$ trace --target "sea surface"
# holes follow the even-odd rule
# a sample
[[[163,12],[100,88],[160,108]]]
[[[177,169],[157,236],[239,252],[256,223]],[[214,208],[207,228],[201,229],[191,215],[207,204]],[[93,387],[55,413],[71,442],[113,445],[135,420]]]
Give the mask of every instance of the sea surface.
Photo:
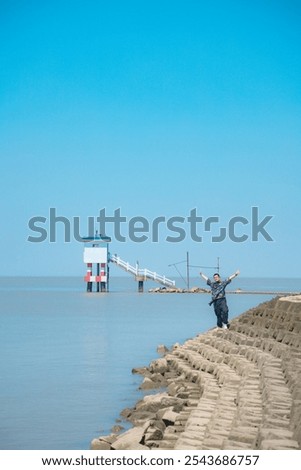
[[[109,293],[86,293],[83,278],[20,278],[2,278],[0,281],[0,449],[40,450],[59,449],[89,449],[90,441],[101,434],[109,434],[124,408],[133,406],[144,395],[138,388],[143,378],[131,373],[134,367],[145,366],[158,357],[157,346],[163,344],[170,347],[177,342],[181,343],[197,334],[215,326],[215,317],[207,294],[149,294],[148,289],[157,285],[146,282],[144,294],[137,293],[137,284],[129,277],[111,278]],[[301,279],[248,279],[238,278],[232,286],[246,290],[301,292]],[[272,295],[238,295],[228,294],[228,303],[230,310],[230,319],[252,307],[273,297]],[[190,286],[205,286],[199,279],[191,279]]]

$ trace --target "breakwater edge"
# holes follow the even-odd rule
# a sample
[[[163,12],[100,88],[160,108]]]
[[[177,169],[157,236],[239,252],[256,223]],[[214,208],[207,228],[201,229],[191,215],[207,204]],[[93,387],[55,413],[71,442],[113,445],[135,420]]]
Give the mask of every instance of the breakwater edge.
[[[301,449],[301,295],[278,297],[254,307],[232,320],[230,330],[213,328],[181,344],[176,344],[169,350],[161,348],[162,355],[147,366],[134,369],[132,373],[141,374],[143,378],[140,388],[152,391],[132,407],[122,411],[122,416],[132,423],[133,427],[125,432],[96,437],[91,441],[91,449],[115,450],[188,449],[211,450],[251,449],[272,450]]]
[[[188,289],[174,286],[172,287],[168,287],[162,286],[164,287],[156,287],[149,289],[149,293],[172,294],[170,293],[181,294],[185,293],[190,294],[212,294],[210,289],[203,288],[196,286]],[[245,290],[238,288],[234,290],[227,290],[227,294],[236,294],[255,295],[290,296],[295,295],[299,295],[300,293],[284,291],[264,290]]]

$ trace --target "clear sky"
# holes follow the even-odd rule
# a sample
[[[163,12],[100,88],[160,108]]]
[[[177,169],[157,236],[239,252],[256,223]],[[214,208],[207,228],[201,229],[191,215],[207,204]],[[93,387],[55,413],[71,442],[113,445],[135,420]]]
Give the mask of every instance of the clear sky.
[[[88,217],[97,217],[103,208],[110,217],[118,208],[126,219],[119,227],[126,242],[116,241],[113,224],[107,223],[106,231],[113,239],[110,250],[128,261],[172,277],[176,274],[169,264],[184,260],[188,250],[192,264],[210,266],[220,257],[221,273],[227,275],[239,268],[243,276],[300,277],[300,257],[301,81],[301,8],[299,2],[290,0],[221,1],[183,0],[122,1],[94,0],[40,1],[2,0],[0,4],[0,81],[1,275],[84,275],[85,269],[82,259],[83,246],[72,237],[70,243],[64,241],[63,222],[56,224],[55,242],[49,240],[50,208],[55,208],[57,216],[79,220],[81,236],[88,233]],[[166,220],[158,225],[158,241],[143,227],[146,241],[134,242],[129,235],[129,220],[135,217],[146,219],[151,229],[154,219],[161,216]],[[33,217],[44,217],[45,223],[36,224],[48,231],[46,240],[38,243],[28,241],[28,237],[39,237],[27,225]],[[262,231],[256,232],[256,221],[252,220],[252,207],[258,207],[258,224],[268,216],[273,216],[263,227],[274,241],[268,241]],[[188,218],[192,209],[203,220],[194,227],[202,241],[192,240]],[[166,222],[172,217],[183,217],[172,225],[186,229],[183,241],[166,241],[166,237],[181,238]],[[231,224],[236,238],[246,235],[247,240],[239,242],[228,234]],[[226,228],[226,239],[215,242],[222,227]],[[210,217],[218,217],[218,222],[210,224]],[[136,231],[136,238],[144,234]],[[112,274],[119,275],[116,267]]]

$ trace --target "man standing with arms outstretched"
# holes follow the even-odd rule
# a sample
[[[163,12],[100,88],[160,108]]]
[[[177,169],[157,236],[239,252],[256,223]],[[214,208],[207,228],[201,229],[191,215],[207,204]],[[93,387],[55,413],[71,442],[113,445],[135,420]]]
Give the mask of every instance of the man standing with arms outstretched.
[[[226,299],[225,293],[225,289],[228,284],[236,277],[241,273],[237,270],[233,275],[229,276],[226,280],[222,281],[218,272],[213,275],[213,282],[207,276],[200,272],[201,277],[204,279],[211,288],[212,299],[209,305],[214,305],[214,309],[217,319],[217,327],[226,329],[230,326],[228,322],[228,313],[229,311]]]

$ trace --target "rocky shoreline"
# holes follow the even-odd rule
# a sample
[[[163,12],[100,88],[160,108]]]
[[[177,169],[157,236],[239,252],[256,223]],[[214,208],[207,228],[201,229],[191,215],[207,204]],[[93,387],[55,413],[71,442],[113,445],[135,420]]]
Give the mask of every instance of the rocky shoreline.
[[[196,286],[188,289],[186,288],[182,288],[174,286],[170,287],[163,286],[159,287],[155,287],[148,290],[149,293],[169,294],[173,293],[180,294],[186,293],[191,294],[211,294],[211,289],[203,288]],[[260,294],[265,295],[290,296],[295,295],[301,295],[301,292],[295,293],[297,292],[290,292],[268,291],[254,291],[256,290],[249,291],[238,288],[234,290],[227,290],[227,294],[244,294],[251,295],[249,294],[260,295]]]
[[[186,341],[183,345],[177,344],[169,351],[163,345],[158,352],[163,356],[151,362],[149,366],[133,369],[133,373],[140,374],[143,378],[140,389],[153,391],[147,395],[132,408],[123,410],[121,415],[134,426],[123,434],[118,432],[92,439],[91,450],[121,450],[194,449],[205,450],[209,449],[228,450],[245,449],[272,450],[301,449],[301,295],[273,299],[249,310],[233,320],[229,330],[215,328]]]

